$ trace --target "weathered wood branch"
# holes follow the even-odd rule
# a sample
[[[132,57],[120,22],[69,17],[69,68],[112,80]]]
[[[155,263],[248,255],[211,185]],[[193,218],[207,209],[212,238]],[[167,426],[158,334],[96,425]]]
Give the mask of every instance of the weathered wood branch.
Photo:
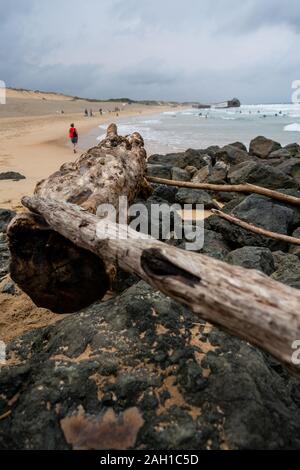
[[[276,200],[289,204],[300,205],[300,198],[293,196],[284,194],[274,190],[269,189],[248,183],[235,185],[220,184],[202,183],[196,183],[165,179],[161,178],[146,176],[147,180],[152,183],[161,184],[186,188],[196,189],[200,189],[213,191],[226,192],[234,192],[247,193],[251,194],[254,193],[269,197]]]
[[[300,239],[298,238],[282,234],[270,231],[264,229],[247,222],[216,209],[210,210],[216,215],[223,219],[224,219],[247,230],[257,234],[277,240],[292,244],[300,245]]]
[[[116,263],[123,269],[136,274],[158,290],[187,306],[202,318],[234,334],[267,351],[298,374],[300,373],[299,367],[292,363],[293,342],[300,338],[300,291],[277,282],[257,271],[230,265],[203,255],[185,251],[165,244],[132,230],[127,226],[123,226],[102,220],[90,213],[75,205],[36,197],[25,197],[22,202],[26,207],[42,216],[51,228],[83,249],[90,251],[102,259],[103,263]]]

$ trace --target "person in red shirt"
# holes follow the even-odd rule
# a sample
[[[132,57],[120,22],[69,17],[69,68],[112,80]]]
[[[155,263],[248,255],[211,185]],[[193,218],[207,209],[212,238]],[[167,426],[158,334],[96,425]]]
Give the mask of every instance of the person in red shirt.
[[[77,130],[74,125],[73,122],[70,126],[69,132],[69,136],[73,145],[74,149],[74,153],[76,153],[76,146],[78,142],[78,134]]]

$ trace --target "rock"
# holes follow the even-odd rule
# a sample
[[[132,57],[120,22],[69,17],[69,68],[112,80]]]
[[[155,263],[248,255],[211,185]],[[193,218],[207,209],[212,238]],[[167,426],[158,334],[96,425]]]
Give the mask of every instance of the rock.
[[[151,288],[144,282],[140,282],[116,298],[103,303],[99,302],[75,315],[68,316],[55,324],[29,332],[7,345],[7,365],[0,368],[0,416],[8,411],[9,401],[13,399],[13,411],[0,424],[0,449],[14,450],[27,449],[67,450],[72,448],[123,450],[130,448],[147,450],[182,449],[196,450],[213,449],[300,449],[299,381],[291,376],[275,361],[247,343],[232,337],[204,322],[184,307]]]
[[[270,276],[277,281],[281,282],[292,287],[300,289],[300,260],[296,255],[292,254],[288,254],[280,252],[273,253],[276,271]]]
[[[176,195],[176,202],[182,205],[185,204],[192,204],[194,205],[199,204],[203,204],[205,209],[219,208],[218,205],[213,200],[209,193],[203,190],[184,188],[180,188]]]
[[[261,163],[262,164],[270,166],[276,168],[282,163],[287,160],[285,159],[287,158],[272,158],[268,157],[267,159],[260,159],[257,157],[253,157],[254,161],[257,161]]]
[[[7,275],[9,270],[10,254],[6,237],[3,233],[0,233],[0,282]]]
[[[216,160],[216,154],[220,148],[219,146],[210,146],[205,149],[204,148],[204,153],[210,156],[213,164],[215,164]]]
[[[228,171],[228,165],[226,164],[222,161],[218,161],[212,169],[210,174],[208,177],[208,182],[212,184],[226,184],[226,180]]]
[[[185,170],[192,176],[197,172],[197,168],[193,166],[188,165],[188,166],[185,167]]]
[[[247,152],[247,149],[245,145],[241,142],[236,142],[229,144],[229,145],[237,148],[243,151]]]
[[[175,203],[176,195],[178,191],[178,188],[174,186],[160,185],[159,185],[155,187],[152,197],[156,199],[163,200],[171,204]]]
[[[285,161],[279,165],[278,164],[277,169],[290,176],[295,180],[299,187],[300,185],[300,159],[298,158],[290,158]]]
[[[177,202],[177,207],[171,207],[173,203],[159,197],[155,193],[145,201],[137,201],[140,205],[139,209],[136,214],[129,218],[130,226],[138,232],[144,233],[162,241],[169,241],[174,229],[174,222],[177,211],[180,207]]]
[[[215,156],[216,160],[216,162],[220,162],[220,161],[226,164],[232,165],[236,165],[243,162],[247,161],[251,159],[246,151],[242,150],[235,146],[227,145],[222,148],[216,152]]]
[[[1,281],[0,288],[0,292],[6,294],[14,295],[17,293],[18,289],[16,285],[11,279],[9,276],[7,276]]]
[[[206,255],[220,260],[224,260],[230,251],[230,247],[223,238],[221,234],[213,231],[205,229],[204,234],[204,245],[200,252]]]
[[[273,152],[279,149],[281,149],[281,144],[272,140],[262,136],[259,136],[252,140],[251,139],[249,150],[249,154],[252,155],[256,156],[260,158],[266,158]]]
[[[200,170],[204,166],[208,165],[211,161],[211,157],[207,154],[206,154],[204,150],[199,150],[189,149],[185,152],[175,153],[164,155],[153,155],[149,157],[148,162],[149,164],[153,164],[166,166],[175,167],[183,169],[187,166],[193,166]]]
[[[235,207],[230,211],[226,211],[239,218],[267,230],[285,234],[289,234],[293,219],[293,210],[267,198],[259,195],[253,194],[245,198],[238,204],[234,200],[227,204]],[[267,247],[273,251],[277,250],[288,251],[288,245],[283,242],[259,235],[255,234],[218,217],[212,214],[205,222],[205,228],[210,229],[222,234],[224,238],[233,248],[240,248],[244,246],[254,246]]]
[[[290,246],[289,253],[297,256],[299,259],[300,261],[300,245],[295,245],[291,244]],[[300,227],[296,229],[292,234],[293,237],[298,238],[300,239]]]
[[[295,155],[300,154],[300,145],[297,143],[292,143],[287,145],[283,148],[287,149],[292,157],[297,156]]]
[[[0,180],[11,180],[18,181],[26,178],[25,176],[17,172],[11,171],[7,172],[4,172],[0,173]]]
[[[171,171],[171,175],[173,180],[182,181],[190,181],[191,179],[191,174],[187,171],[183,169],[177,167],[173,167]]]
[[[135,275],[127,272],[122,270],[123,269],[118,268],[116,277],[114,279],[112,283],[112,291],[115,293],[121,293],[130,287],[138,283],[141,280]]]
[[[202,168],[195,173],[192,178],[192,183],[201,183],[206,182],[211,171],[211,167],[207,165]]]
[[[16,213],[16,212],[6,209],[0,209],[0,233],[3,232],[5,232],[7,227],[11,220],[15,217]]]
[[[225,261],[231,264],[241,266],[248,269],[255,269],[261,271],[266,274],[270,275],[274,272],[275,268],[273,259],[272,252],[267,248],[252,246],[248,246],[233,251],[227,255]]]
[[[179,153],[174,153],[163,155],[156,154],[152,155],[148,158],[148,163],[150,164],[161,165],[171,167],[176,167],[183,168],[188,165],[185,153],[181,152]]]
[[[293,221],[293,212],[291,209],[279,204],[268,198],[254,194],[247,197],[238,205],[233,209],[232,214],[233,215],[267,230],[287,235],[289,232],[290,227]]]
[[[212,160],[211,155],[207,154],[205,150],[200,150],[188,149],[185,153],[185,159],[187,166],[193,166],[197,168],[198,169],[200,169],[205,166],[210,165]]]
[[[291,158],[291,154],[290,153],[287,149],[282,148],[277,150],[276,150],[271,153],[268,157],[268,161],[270,159],[281,159],[283,160]]]
[[[223,192],[219,191],[221,192],[214,192],[214,198],[218,201],[223,203],[227,203],[233,200],[235,200],[239,197],[240,193],[232,192]]]
[[[293,212],[293,220],[291,228],[291,232],[300,226],[300,206],[299,206],[292,204],[280,203],[278,200],[278,204],[279,203],[285,207],[286,207],[290,208]],[[279,189],[278,191],[284,194],[289,195],[296,197],[300,199],[300,190],[294,189]]]
[[[227,178],[230,184],[237,184],[250,183],[272,189],[287,188],[294,188],[298,187],[297,182],[291,177],[276,168],[272,168],[271,166],[252,161],[244,162],[231,168],[228,172]]]
[[[151,164],[147,164],[147,174],[148,176],[162,178],[167,179],[171,179],[171,169],[172,167],[167,165]]]

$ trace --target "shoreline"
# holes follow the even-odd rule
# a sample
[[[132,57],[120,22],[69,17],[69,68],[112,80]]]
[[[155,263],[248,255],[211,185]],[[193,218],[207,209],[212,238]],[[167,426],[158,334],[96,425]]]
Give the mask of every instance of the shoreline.
[[[116,116],[116,112],[107,112],[101,116],[95,113],[93,117],[85,117],[82,112],[59,114],[46,114],[41,116],[5,117],[0,118],[1,133],[0,146],[0,172],[13,171],[21,173],[27,178],[19,181],[5,180],[0,180],[0,207],[4,209],[22,210],[21,199],[25,194],[32,194],[37,182],[47,177],[58,169],[63,163],[73,161],[86,149],[80,146],[80,136],[84,137],[92,130],[103,124],[117,123],[124,118],[155,114],[175,109],[170,106],[159,106],[131,105],[129,109],[125,109],[119,112],[119,116]],[[74,121],[79,133],[79,139],[78,154],[74,156],[68,137],[69,124]]]

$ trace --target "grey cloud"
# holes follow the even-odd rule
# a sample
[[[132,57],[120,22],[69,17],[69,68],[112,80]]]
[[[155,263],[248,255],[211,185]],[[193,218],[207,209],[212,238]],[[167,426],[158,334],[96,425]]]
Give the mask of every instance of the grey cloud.
[[[53,0],[49,2],[34,0],[12,0],[8,3],[0,0],[1,11],[0,24],[0,79],[4,79],[11,86],[45,89],[86,96],[107,98],[120,95],[139,98],[215,101],[236,95],[244,102],[289,101],[292,80],[299,79],[300,5],[296,0],[289,0],[284,3],[278,0],[217,0],[213,3],[209,0],[153,0],[149,2],[137,0],[94,0],[84,3],[80,0]]]

